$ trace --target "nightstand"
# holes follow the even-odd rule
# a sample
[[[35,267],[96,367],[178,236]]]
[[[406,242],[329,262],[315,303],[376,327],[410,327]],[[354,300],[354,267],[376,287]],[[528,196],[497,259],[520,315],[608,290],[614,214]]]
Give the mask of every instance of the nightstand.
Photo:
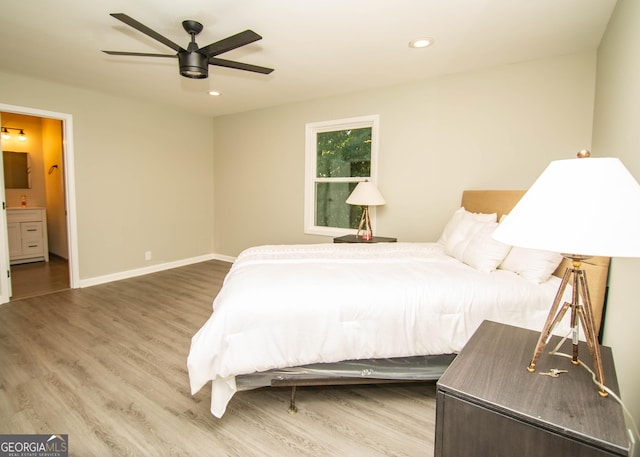
[[[334,238],[333,241],[335,243],[369,243],[392,242],[397,242],[397,238],[383,237],[375,236],[369,240],[365,240],[360,237],[355,236],[350,234],[351,235],[346,235]]]
[[[605,398],[600,396],[590,374],[582,367],[572,365],[570,359],[545,353],[541,356],[534,374],[526,371],[540,333],[516,327],[484,321],[437,383],[435,453],[436,457],[471,455],[501,457],[564,456],[628,456],[628,444],[622,408],[611,395]],[[611,348],[601,346],[605,383],[613,392],[619,393]],[[592,365],[586,344],[580,343],[579,353],[587,365]],[[556,377],[540,375],[553,368],[568,370]],[[558,352],[571,353],[570,338]],[[554,336],[547,347],[553,349],[559,340]]]

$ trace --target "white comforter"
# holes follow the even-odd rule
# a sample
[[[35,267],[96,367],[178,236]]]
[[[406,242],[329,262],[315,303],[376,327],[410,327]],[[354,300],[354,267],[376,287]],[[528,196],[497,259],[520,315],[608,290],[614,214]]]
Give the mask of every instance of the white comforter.
[[[541,329],[559,284],[559,279],[554,277],[542,285],[536,285],[510,272],[500,270],[490,273],[482,273],[444,254],[442,246],[436,243],[381,243],[377,244],[330,244],[263,246],[248,249],[239,255],[214,302],[212,315],[192,339],[188,367],[192,395],[200,390],[208,381],[212,381],[211,413],[220,418],[236,390],[235,376],[271,369],[345,360],[453,353],[459,351],[484,319],[492,320],[537,330]]]

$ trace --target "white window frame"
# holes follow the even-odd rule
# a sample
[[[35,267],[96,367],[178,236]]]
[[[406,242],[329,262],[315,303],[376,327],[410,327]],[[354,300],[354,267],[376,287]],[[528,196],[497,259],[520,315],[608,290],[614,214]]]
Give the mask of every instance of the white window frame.
[[[339,236],[356,233],[358,229],[348,229],[336,227],[315,226],[315,201],[315,186],[317,182],[357,182],[367,180],[376,183],[377,179],[378,146],[379,140],[379,114],[357,117],[309,123],[305,127],[305,212],[304,233],[308,234],[328,236]],[[326,132],[342,130],[364,128],[371,127],[372,131],[371,154],[371,176],[365,177],[321,178],[316,178],[317,166],[317,134]],[[375,207],[370,207],[370,215],[372,228],[375,234]]]

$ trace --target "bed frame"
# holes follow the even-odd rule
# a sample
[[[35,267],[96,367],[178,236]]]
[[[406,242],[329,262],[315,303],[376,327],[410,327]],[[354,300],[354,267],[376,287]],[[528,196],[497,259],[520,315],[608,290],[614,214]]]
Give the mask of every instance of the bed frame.
[[[273,370],[256,376],[267,376],[268,381],[261,381],[265,384],[274,387],[291,387],[289,413],[297,413],[296,400],[296,389],[300,386],[320,386],[412,382],[437,381],[455,357],[455,353],[435,356],[427,356],[365,361],[348,361],[337,364],[317,364],[283,370]],[[509,213],[526,191],[522,190],[467,190],[463,192],[461,204],[468,211],[479,213],[497,213],[498,220],[505,214]],[[600,334],[604,313],[609,263],[609,257],[592,257],[582,263],[588,277],[590,296],[594,314],[596,331]],[[400,364],[412,373],[401,378],[387,377],[372,377],[369,373],[383,372],[388,369],[392,370],[396,364]],[[570,261],[565,258],[553,274],[561,278]],[[244,380],[256,375],[238,376],[237,380],[241,385]]]

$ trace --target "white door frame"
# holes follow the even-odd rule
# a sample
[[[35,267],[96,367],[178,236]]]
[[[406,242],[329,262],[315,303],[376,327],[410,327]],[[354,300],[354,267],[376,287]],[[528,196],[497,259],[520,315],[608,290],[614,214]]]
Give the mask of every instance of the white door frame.
[[[73,142],[73,122],[71,114],[61,113],[0,103],[0,112],[5,112],[61,120],[63,132],[63,153],[65,168],[64,173],[67,228],[70,283],[70,288],[78,288],[80,283],[78,256],[75,178],[74,151]],[[2,209],[0,216],[0,247],[6,255],[0,255],[0,304],[8,302],[10,298],[9,289],[10,282],[7,274],[9,270],[8,239],[7,232],[6,209]],[[3,185],[2,187],[0,195],[6,208],[6,203]]]

